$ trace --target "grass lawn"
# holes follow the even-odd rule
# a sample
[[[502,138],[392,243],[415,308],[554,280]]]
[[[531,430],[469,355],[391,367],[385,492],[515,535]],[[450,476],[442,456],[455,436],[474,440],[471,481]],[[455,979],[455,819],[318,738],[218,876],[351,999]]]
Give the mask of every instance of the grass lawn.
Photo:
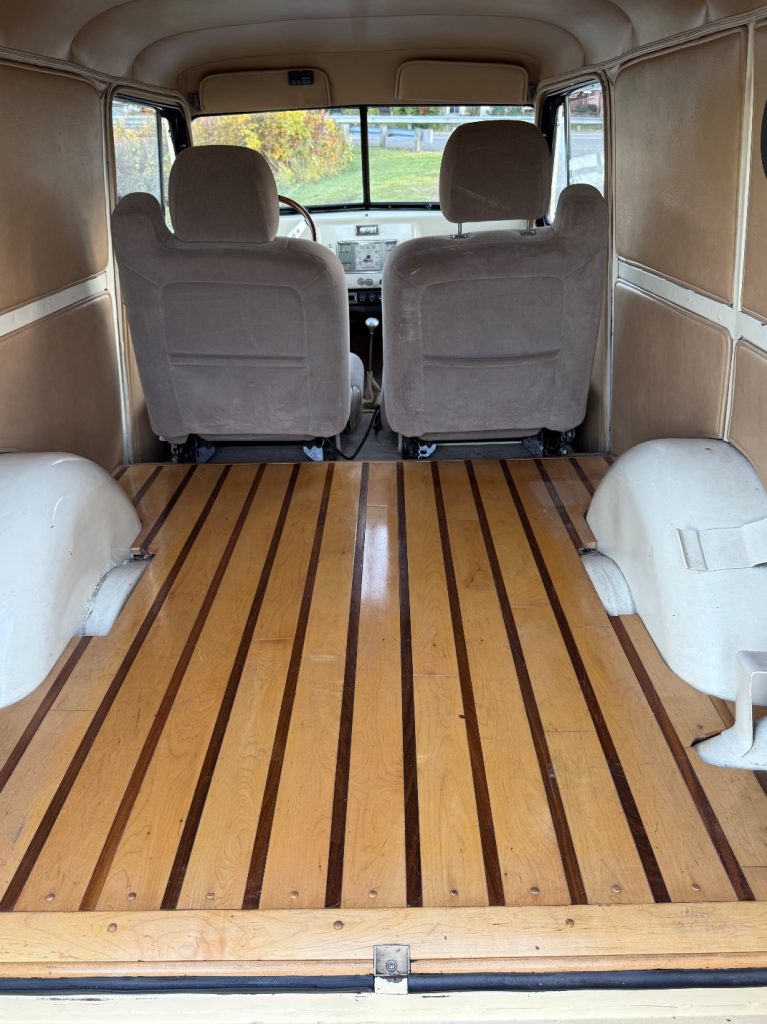
[[[372,147],[370,153],[371,199],[375,202],[429,202],[438,200],[438,182],[441,152],[424,152],[420,153]],[[293,197],[306,206],[362,202],[362,179],[360,165],[356,160],[353,168],[331,178],[304,185],[296,184],[293,188]]]

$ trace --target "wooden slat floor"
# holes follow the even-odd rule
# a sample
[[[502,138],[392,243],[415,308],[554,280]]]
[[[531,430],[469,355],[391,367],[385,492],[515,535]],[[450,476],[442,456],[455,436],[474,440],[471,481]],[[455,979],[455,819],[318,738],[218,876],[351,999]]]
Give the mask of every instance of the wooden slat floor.
[[[133,973],[359,973],[377,941],[410,941],[417,970],[582,969],[589,966],[767,966],[767,783],[763,775],[711,768],[690,749],[694,740],[729,725],[730,710],[680,682],[664,665],[638,618],[609,619],[581,567],[578,550],[593,544],[584,516],[606,458],[412,463],[128,467],[117,476],[145,524],[139,541],[155,555],[108,637],[75,640],[39,691],[0,714],[0,911],[0,974]]]

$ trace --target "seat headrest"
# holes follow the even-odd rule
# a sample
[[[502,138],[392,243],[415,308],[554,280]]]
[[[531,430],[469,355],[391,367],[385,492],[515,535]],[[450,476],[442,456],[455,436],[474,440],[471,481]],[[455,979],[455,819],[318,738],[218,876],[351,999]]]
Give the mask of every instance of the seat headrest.
[[[550,200],[552,161],[546,140],[536,126],[522,121],[487,121],[461,125],[451,135],[445,147],[440,170],[440,202],[443,215],[453,223],[505,220],[536,220],[545,214]]]
[[[169,206],[175,235],[182,241],[231,243],[252,242],[263,243],[273,240],[279,227],[279,206],[277,188],[270,166],[262,155],[245,147],[220,145],[190,147],[182,151],[174,162],[169,178]]]

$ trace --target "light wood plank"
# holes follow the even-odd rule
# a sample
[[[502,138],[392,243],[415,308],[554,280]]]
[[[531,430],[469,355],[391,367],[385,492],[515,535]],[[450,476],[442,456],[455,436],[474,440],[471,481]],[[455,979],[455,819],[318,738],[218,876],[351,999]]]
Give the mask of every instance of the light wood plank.
[[[266,866],[260,907],[264,909],[323,906],[325,893],[339,725],[360,490],[361,467],[357,465],[334,479],[302,658]]]
[[[403,745],[400,682],[397,507],[395,465],[371,464],[370,469],[355,703],[352,738],[342,896],[344,907],[401,907],[406,905],[405,874]]]
[[[652,900],[648,884],[590,716],[547,597],[545,605],[527,604],[532,573],[538,577],[538,586],[546,597],[528,544],[500,547],[498,554],[502,573],[516,619],[521,643],[550,750],[589,903],[639,903]],[[476,472],[493,536],[508,536],[523,531],[498,463],[476,463]],[[550,509],[541,513],[548,520],[552,513]]]
[[[259,960],[266,965],[275,961],[359,962],[369,968],[371,951],[374,944],[408,941],[414,962],[421,964],[454,958],[468,960],[561,958],[565,968],[586,957],[651,958],[649,966],[669,956],[685,956],[705,967],[716,956],[735,966],[742,960],[767,964],[767,905],[758,903],[716,904],[553,908],[434,908],[396,910],[290,911],[97,912],[86,914],[8,914],[0,916],[0,945],[3,963],[109,963],[177,961],[204,965],[208,962]]]
[[[133,500],[152,474],[154,473],[157,467],[151,464],[136,464],[128,466],[118,482],[119,485],[129,499]]]
[[[735,899],[733,887],[705,827],[695,801],[679,771],[676,760],[646,700],[595,591],[590,586],[579,557],[561,522],[552,522],[536,533],[565,614],[569,620],[577,587],[579,609],[591,604],[591,626],[573,625],[573,635],[622,764],[671,898],[682,901]],[[514,472],[531,519],[540,523],[540,513],[528,498],[540,479],[532,465]],[[589,498],[581,481],[571,481],[570,492],[574,500],[579,488],[582,502]],[[591,594],[582,593],[589,586]]]
[[[265,473],[220,588],[201,635],[120,842],[98,905],[99,909],[153,909],[160,906],[186,816],[240,640],[276,524],[291,472],[288,466],[272,466]]]
[[[561,501],[568,513],[579,538],[580,546],[584,549],[592,549],[596,547],[596,539],[586,521],[586,515],[591,499],[570,460],[566,458],[545,459],[545,467],[554,485]],[[549,495],[547,508],[551,506],[551,500]]]
[[[309,558],[315,534],[325,474],[302,467],[255,632],[196,836],[179,901],[179,908],[237,908],[241,906],[293,641]]]
[[[213,485],[201,478],[192,480],[187,488],[183,505],[176,507],[158,535],[160,551],[147,568],[108,637],[94,638],[49,714],[41,725],[0,798],[0,885],[5,889],[58,786],[61,778],[109,684],[129,648],[140,625],[162,586],[172,565],[210,493]]]
[[[164,606],[137,655],[38,858],[16,906],[21,910],[77,910],[142,745],[207,589],[207,585],[200,586],[200,580],[208,581],[216,568],[247,493],[251,475],[247,467],[236,467],[227,479],[168,596]],[[45,900],[45,895],[55,893],[55,901]]]
[[[488,897],[458,673],[430,465],[405,463],[405,488],[414,679],[423,893],[424,906],[486,906]]]
[[[756,898],[764,901],[767,897],[767,796],[752,772],[718,768],[705,763],[691,747],[695,739],[721,731],[722,723],[714,706],[707,696],[685,683],[668,668],[638,616],[626,616],[621,619],[683,744],[688,751],[691,763],[747,877]]]
[[[567,884],[526,713],[471,490],[464,463],[454,463],[440,468],[481,736],[507,905],[569,904]]]

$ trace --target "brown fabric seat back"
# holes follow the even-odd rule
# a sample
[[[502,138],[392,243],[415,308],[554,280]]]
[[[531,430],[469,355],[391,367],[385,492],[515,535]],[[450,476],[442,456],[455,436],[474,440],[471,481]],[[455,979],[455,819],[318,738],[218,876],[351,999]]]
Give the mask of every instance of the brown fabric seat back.
[[[533,434],[544,427],[559,431],[577,426],[584,418],[603,299],[608,239],[608,207],[597,190],[587,185],[574,185],[562,191],[553,225],[529,234],[521,230],[486,230],[466,236],[415,239],[399,245],[388,258],[384,273],[384,393],[387,421],[402,435],[428,438]],[[440,194],[444,215],[453,221],[534,220],[544,216],[550,190],[551,160],[546,142],[534,126],[521,122],[488,122],[462,126],[451,136],[443,158]]]
[[[148,194],[134,193],[121,199],[112,216],[113,237],[134,348],[152,428],[168,441],[183,441],[191,432],[215,440],[268,437],[305,438],[334,435],[342,431],[349,417],[351,398],[347,285],[341,264],[324,246],[310,241],[275,237],[279,222],[277,193],[272,172],[261,155],[243,148],[216,146],[187,149],[178,156],[171,174],[169,194],[175,235],[166,227],[159,204]]]

